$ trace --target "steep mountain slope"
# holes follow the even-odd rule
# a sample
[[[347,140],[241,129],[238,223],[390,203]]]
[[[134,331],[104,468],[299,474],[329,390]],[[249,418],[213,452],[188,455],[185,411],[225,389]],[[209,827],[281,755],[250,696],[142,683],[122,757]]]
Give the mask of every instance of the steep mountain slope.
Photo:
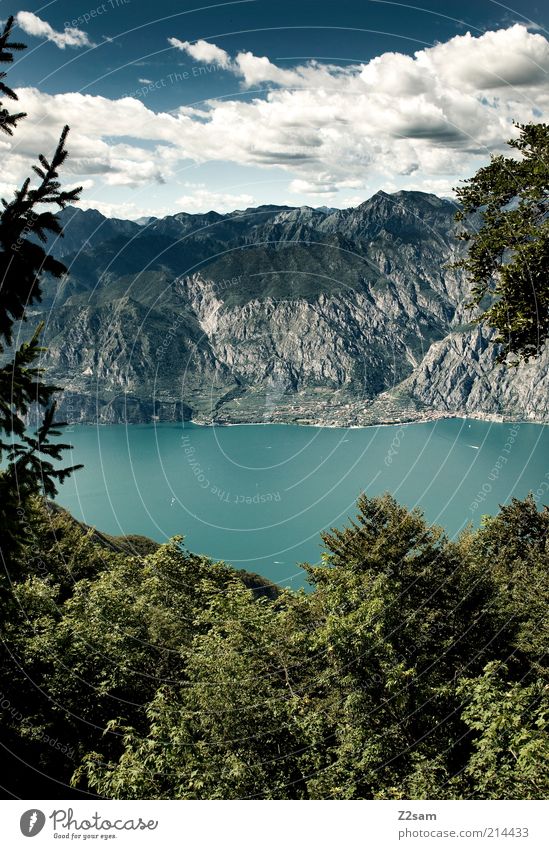
[[[547,419],[547,358],[514,371],[495,365],[495,350],[482,333],[466,324],[471,316],[464,308],[468,288],[460,272],[448,267],[459,251],[454,222],[455,206],[449,201],[418,192],[378,193],[357,208],[337,211],[268,206],[222,215],[213,212],[202,215],[179,214],[141,224],[105,219],[99,213],[67,210],[63,255],[72,273],[61,285],[48,283],[41,312],[46,324],[47,364],[54,378],[67,388],[62,406],[70,420],[137,421],[191,417],[203,421],[320,421],[340,424],[398,420],[453,413]]]
[[[467,332],[451,334],[433,345],[408,382],[410,394],[432,408],[449,413],[461,413],[474,416],[482,413],[490,415],[549,422],[549,350],[546,346],[541,358],[517,369],[504,367],[496,362],[496,349],[479,329],[475,328]]]

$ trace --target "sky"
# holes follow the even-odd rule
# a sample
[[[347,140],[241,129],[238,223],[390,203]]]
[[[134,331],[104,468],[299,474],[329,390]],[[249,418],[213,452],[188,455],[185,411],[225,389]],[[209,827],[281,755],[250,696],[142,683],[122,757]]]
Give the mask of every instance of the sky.
[[[9,162],[0,191],[6,197],[28,173],[38,153],[51,153],[64,123],[70,124],[69,158],[63,170],[64,185],[85,187],[80,205],[122,218],[215,210],[223,212],[264,204],[346,207],[358,205],[377,191],[419,190],[452,197],[452,189],[507,146],[505,141],[517,133],[512,122],[547,121],[549,110],[549,4],[526,2],[502,3],[491,0],[422,0],[417,4],[375,0],[249,0],[201,5],[200,0],[91,0],[53,0],[45,3],[0,1],[0,17],[17,16],[16,38],[29,45],[8,67],[8,82],[18,93],[21,106],[28,114],[12,138],[0,138],[3,158]]]

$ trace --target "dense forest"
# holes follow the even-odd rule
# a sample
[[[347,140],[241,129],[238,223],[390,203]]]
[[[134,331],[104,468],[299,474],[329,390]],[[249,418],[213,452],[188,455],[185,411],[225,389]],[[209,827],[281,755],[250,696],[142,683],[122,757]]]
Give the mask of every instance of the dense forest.
[[[271,799],[539,799],[549,794],[547,623],[549,511],[532,498],[513,502],[452,542],[440,528],[428,526],[420,512],[399,506],[391,496],[359,498],[356,519],[323,535],[324,551],[320,565],[308,566],[309,591],[292,592],[187,551],[180,537],[162,546],[142,537],[115,538],[83,526],[53,503],[58,483],[75,469],[63,468],[62,424],[55,423],[56,387],[46,383],[40,364],[40,326],[30,341],[18,344],[17,328],[39,296],[43,274],[59,279],[67,270],[42,247],[62,230],[49,205],[63,209],[78,198],[79,189],[63,192],[57,175],[67,156],[67,126],[50,161],[41,155],[34,169],[37,188],[27,179],[0,215],[0,461],[1,572],[0,577],[0,736],[5,796],[26,798]],[[508,211],[509,188],[497,171],[492,205],[473,182],[463,197],[466,210],[488,203],[490,214],[471,262],[480,301],[487,295],[486,256],[505,254],[505,232],[515,233],[515,249],[535,255],[535,269],[546,282],[547,227],[545,214],[547,169],[535,169],[525,205]],[[508,340],[508,351],[521,358],[535,356],[548,327],[535,325],[520,267],[507,270],[501,295],[510,309],[485,314]],[[0,36],[0,61],[9,62],[25,46],[11,41],[11,17]],[[1,108],[0,129],[10,137],[24,115]],[[548,127],[523,132],[529,144],[547,145]],[[39,409],[43,414],[35,434],[28,432],[29,417]],[[0,74],[0,95],[18,100],[3,81]],[[529,234],[533,226],[542,228],[538,243]]]
[[[307,568],[312,591],[296,593],[262,585],[254,589],[247,577],[225,565],[188,553],[177,538],[162,547],[138,537],[119,541],[82,528],[68,514],[38,499],[28,505],[25,520],[28,539],[11,561],[1,589],[3,652],[0,701],[3,745],[9,754],[3,780],[14,796],[58,798],[89,793],[112,798],[266,798],[270,799],[543,798],[549,793],[547,623],[549,510],[539,513],[533,499],[513,502],[475,532],[467,531],[455,542],[389,497],[360,498],[357,519],[344,530],[326,533],[323,565]]]

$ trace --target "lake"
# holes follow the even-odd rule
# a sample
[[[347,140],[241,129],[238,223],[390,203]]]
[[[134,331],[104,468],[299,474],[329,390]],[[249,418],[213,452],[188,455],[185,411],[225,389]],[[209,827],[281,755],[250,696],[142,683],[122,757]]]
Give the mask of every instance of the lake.
[[[533,490],[539,503],[549,502],[549,427],[531,424],[493,423],[460,418],[416,424],[349,429],[334,429],[285,425],[259,425],[224,427],[203,427],[187,423],[141,425],[75,426],[65,435],[74,447],[71,460],[86,465],[62,486],[57,500],[79,519],[111,534],[138,533],[163,541],[176,534],[183,534],[189,549],[261,574],[278,583],[296,588],[304,584],[300,562],[317,562],[322,549],[320,531],[345,524],[361,491],[373,496],[389,490],[402,505],[422,508],[429,522],[443,525],[452,537],[472,521],[477,526],[483,513],[497,513],[498,505]]]

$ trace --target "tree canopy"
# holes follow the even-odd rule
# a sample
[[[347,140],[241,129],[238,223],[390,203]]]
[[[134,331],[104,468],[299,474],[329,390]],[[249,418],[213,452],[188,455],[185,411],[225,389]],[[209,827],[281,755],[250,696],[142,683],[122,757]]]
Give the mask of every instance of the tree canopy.
[[[311,584],[309,592],[277,591],[268,595],[249,589],[250,577],[184,550],[180,538],[144,553],[81,528],[69,515],[36,500],[29,516],[31,542],[20,552],[12,606],[2,633],[7,652],[0,687],[11,708],[0,715],[3,739],[14,757],[11,792],[51,798],[94,794],[119,799],[278,799],[543,798],[549,790],[547,627],[549,510],[538,511],[532,499],[512,502],[477,531],[467,531],[455,542],[389,497],[361,497],[355,521],[324,536],[325,552],[321,566],[306,566]]]
[[[468,221],[468,226],[460,235],[468,244],[468,255],[456,264],[467,271],[473,286],[470,306],[482,309],[478,320],[497,330],[494,341],[502,347],[501,360],[508,358],[514,363],[539,355],[549,334],[549,124],[516,124],[519,135],[508,142],[515,156],[494,155],[489,163],[455,190],[462,207],[456,216],[458,221]]]

